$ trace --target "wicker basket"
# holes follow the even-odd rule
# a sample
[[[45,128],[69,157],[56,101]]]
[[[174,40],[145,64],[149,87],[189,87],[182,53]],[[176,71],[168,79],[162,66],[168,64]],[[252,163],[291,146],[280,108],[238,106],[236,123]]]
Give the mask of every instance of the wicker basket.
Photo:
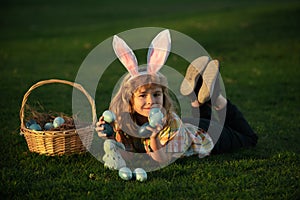
[[[94,130],[94,126],[97,121],[95,104],[93,99],[80,84],[75,83],[63,80],[53,79],[38,82],[32,86],[30,88],[24,95],[20,111],[20,118],[21,124],[20,131],[25,137],[29,150],[36,153],[50,155],[50,156],[71,154],[82,153],[86,152],[86,149],[90,147],[93,139]],[[59,131],[37,131],[26,128],[26,126],[24,123],[24,113],[25,105],[30,94],[36,88],[46,84],[51,84],[53,83],[60,83],[72,86],[82,92],[87,98],[91,106],[92,110],[92,114],[93,120],[92,124],[82,128],[78,129],[74,129]],[[80,136],[79,138],[78,132],[80,132]]]

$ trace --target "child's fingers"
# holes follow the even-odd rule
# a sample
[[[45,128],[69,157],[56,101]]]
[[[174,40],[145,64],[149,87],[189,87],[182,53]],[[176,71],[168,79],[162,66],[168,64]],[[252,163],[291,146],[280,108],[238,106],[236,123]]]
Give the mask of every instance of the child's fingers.
[[[164,127],[160,124],[157,124],[156,129],[156,130],[161,131],[163,128]]]
[[[102,124],[104,124],[105,123],[104,118],[104,116],[102,116],[100,117],[98,122]]]
[[[104,136],[106,139],[107,135],[101,132],[98,132],[98,136],[103,138]]]
[[[98,122],[96,122],[96,125],[97,127],[103,125],[101,124],[105,124],[104,117],[102,116],[100,117]]]
[[[164,127],[160,124],[157,124],[157,126],[153,128],[154,127],[148,126],[147,125],[146,129],[152,132],[151,137],[156,137],[158,134],[163,128]]]
[[[100,124],[96,126],[95,130],[98,132],[102,132],[104,130],[104,126],[100,126],[102,125]]]
[[[154,132],[154,128],[153,128],[150,126],[146,126],[146,129],[152,132]]]
[[[167,117],[163,117],[162,122],[162,124],[166,124],[167,120]]]
[[[97,133],[100,138],[106,139],[110,139],[114,140],[115,139],[113,135],[111,136],[107,136],[107,134],[100,132]]]
[[[100,127],[102,125],[106,123],[104,122],[105,123],[101,122],[96,122],[96,127]]]
[[[147,126],[146,129],[152,132],[158,132],[162,130],[163,128],[164,127],[160,124],[157,124],[156,127]]]

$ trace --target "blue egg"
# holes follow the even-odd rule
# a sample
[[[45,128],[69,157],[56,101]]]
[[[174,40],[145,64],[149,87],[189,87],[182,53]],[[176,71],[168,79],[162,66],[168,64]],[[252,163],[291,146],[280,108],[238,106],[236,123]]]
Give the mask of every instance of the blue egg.
[[[41,131],[42,129],[40,125],[38,124],[34,124],[30,125],[29,129],[37,131]]]
[[[62,125],[65,121],[62,117],[57,117],[53,120],[53,124],[54,128],[56,128]]]
[[[102,132],[106,134],[107,137],[112,136],[114,132],[113,128],[110,124],[106,123],[101,126],[104,126],[104,130]]]
[[[149,113],[149,117],[150,119],[152,115],[156,113],[161,112],[160,108],[158,108],[154,107],[156,108],[151,108]]]
[[[149,126],[149,123],[147,123],[143,124],[140,128],[139,126],[138,132],[139,136],[142,136],[140,137],[145,138],[150,137],[150,136],[152,132],[145,127]]]
[[[103,112],[102,116],[104,116],[104,121],[108,123],[109,123],[113,122],[116,118],[115,114],[111,111],[109,110],[107,110]]]
[[[130,180],[132,177],[132,171],[127,167],[121,167],[123,168],[119,169],[119,173],[118,171],[119,177],[120,177],[124,180]]]
[[[27,123],[26,121],[26,128],[28,128],[33,124],[37,124],[37,123],[34,119],[30,119]]]
[[[54,128],[54,127],[53,123],[49,122],[45,124],[44,127],[45,130],[49,130],[53,128]]]
[[[145,170],[141,168],[136,168],[133,172],[133,177],[138,181],[143,182],[147,180],[147,174]]]
[[[164,116],[163,116],[162,112],[159,111],[159,112],[152,114],[150,118],[149,116],[149,124],[151,127],[155,127],[159,124],[163,125],[162,124],[162,120]]]

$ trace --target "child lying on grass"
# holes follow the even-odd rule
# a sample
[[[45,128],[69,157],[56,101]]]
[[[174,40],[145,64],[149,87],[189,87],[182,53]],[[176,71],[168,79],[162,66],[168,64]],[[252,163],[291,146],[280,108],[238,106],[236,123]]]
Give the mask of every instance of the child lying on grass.
[[[219,63],[215,60],[211,60],[205,56],[200,57],[193,61],[186,71],[186,75],[181,85],[180,90],[182,94],[190,97],[193,114],[193,118],[185,119],[180,119],[178,115],[174,112],[172,100],[169,95],[167,78],[162,74],[159,71],[166,61],[169,54],[171,43],[170,34],[168,30],[164,30],[157,35],[153,40],[149,48],[147,67],[138,67],[137,60],[133,52],[121,38],[114,36],[113,43],[113,47],[116,54],[121,62],[129,72],[123,80],[117,93],[111,101],[109,109],[116,115],[116,119],[112,124],[115,133],[111,137],[107,138],[102,125],[105,123],[102,115],[96,125],[96,130],[99,136],[107,139],[111,139],[123,144],[125,151],[121,150],[123,158],[129,159],[129,152],[138,153],[145,153],[155,161],[161,164],[168,164],[173,159],[183,156],[197,155],[201,158],[213,153],[224,153],[244,147],[251,147],[256,145],[257,141],[257,136],[236,106],[223,96],[221,92],[219,80]],[[149,122],[149,113],[152,108],[160,108],[164,114],[164,118],[163,123],[154,125],[154,127],[148,126],[147,129],[151,133],[146,137],[139,136],[139,128],[144,124]],[[224,121],[224,125],[218,123],[212,115],[212,109],[221,117],[225,115]],[[219,133],[208,132],[210,125],[220,129]]]

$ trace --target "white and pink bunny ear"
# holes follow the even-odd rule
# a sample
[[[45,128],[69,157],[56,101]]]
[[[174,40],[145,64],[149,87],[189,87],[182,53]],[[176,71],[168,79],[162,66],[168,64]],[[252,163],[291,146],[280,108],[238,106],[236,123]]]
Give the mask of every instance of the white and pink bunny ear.
[[[171,46],[171,39],[169,30],[165,30],[161,32],[152,40],[148,52],[147,61],[148,67],[147,69],[148,73],[152,74],[158,72],[160,69],[165,63],[169,54]]]
[[[114,51],[118,58],[132,76],[136,76],[139,74],[138,70],[138,66],[136,57],[133,52],[127,44],[122,39],[115,35],[113,38],[113,47]]]

